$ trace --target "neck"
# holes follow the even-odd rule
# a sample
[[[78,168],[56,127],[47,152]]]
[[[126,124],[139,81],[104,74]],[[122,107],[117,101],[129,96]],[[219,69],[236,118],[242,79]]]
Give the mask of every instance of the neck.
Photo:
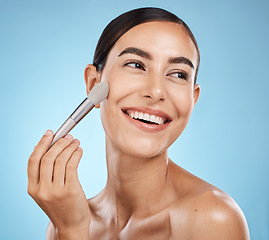
[[[145,214],[156,211],[151,207],[157,205],[152,203],[160,202],[161,197],[164,195],[164,190],[167,184],[168,160],[167,151],[164,152],[156,156],[148,158],[137,157],[128,155],[117,148],[107,139],[106,139],[108,178],[107,184],[105,190],[106,199],[115,206],[117,206],[117,211],[121,210],[125,213],[129,212],[130,216],[135,212]]]

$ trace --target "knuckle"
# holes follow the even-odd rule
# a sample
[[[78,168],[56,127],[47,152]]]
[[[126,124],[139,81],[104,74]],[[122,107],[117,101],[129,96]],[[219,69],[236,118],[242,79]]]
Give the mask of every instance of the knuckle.
[[[41,202],[47,203],[51,202],[59,201],[65,198],[65,191],[61,188],[57,188],[49,187],[51,188],[40,187],[37,192],[36,194],[36,198]]]
[[[34,197],[36,195],[36,191],[34,187],[30,184],[28,184],[27,191],[28,194],[32,197]]]
[[[76,190],[72,187],[73,188],[69,188],[68,191],[68,193],[69,197],[74,196],[76,196],[78,194]]]
[[[66,163],[67,161],[67,157],[63,154],[59,155],[56,159],[56,164],[60,164],[61,165]]]
[[[56,200],[60,200],[64,198],[65,198],[65,192],[60,189],[57,189],[57,191],[54,191],[53,194],[53,198]]]
[[[49,163],[53,161],[54,160],[52,156],[48,153],[49,154],[45,154],[42,159],[42,162],[45,163]]]
[[[58,140],[58,144],[62,146],[65,146],[71,141],[65,138],[62,138]]]
[[[73,171],[77,169],[77,164],[73,161],[69,161],[67,165],[67,167],[68,169]]]
[[[35,162],[37,161],[37,157],[35,152],[33,152],[30,156],[28,160],[28,165],[30,165]]]
[[[35,149],[36,151],[40,146],[47,145],[47,143],[52,139],[43,136],[37,145]]]
[[[37,192],[36,194],[36,198],[40,201],[45,202],[49,202],[51,200],[51,196],[48,191],[47,191],[44,189],[40,188]]]
[[[28,175],[30,171],[31,171],[32,167],[34,164],[34,162],[29,160],[27,165],[27,169]]]

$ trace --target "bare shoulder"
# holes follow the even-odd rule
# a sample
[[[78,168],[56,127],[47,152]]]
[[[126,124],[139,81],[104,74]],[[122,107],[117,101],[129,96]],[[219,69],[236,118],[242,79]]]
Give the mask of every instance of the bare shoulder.
[[[250,240],[249,232],[246,220],[242,211],[236,203],[228,194],[198,178],[189,173],[186,173],[186,178],[185,182],[187,182],[191,185],[189,192],[182,198],[178,200],[171,210],[170,216],[172,235],[172,239],[176,239],[179,237],[190,239],[205,239],[209,240],[213,239],[226,240],[230,239],[243,240]]]

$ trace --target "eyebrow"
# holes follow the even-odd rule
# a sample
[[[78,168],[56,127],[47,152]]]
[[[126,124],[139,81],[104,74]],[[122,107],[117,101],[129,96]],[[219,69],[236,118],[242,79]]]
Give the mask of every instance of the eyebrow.
[[[125,54],[132,53],[130,54],[135,54],[141,57],[151,60],[152,58],[150,54],[140,49],[133,47],[129,47],[127,48],[121,52],[118,56],[119,57]]]
[[[190,67],[194,69],[194,65],[193,64],[188,58],[182,57],[173,57],[175,58],[170,58],[168,62],[171,64],[176,63],[180,63],[178,64],[183,63],[189,65]]]
[[[129,47],[125,49],[117,56],[119,57],[125,54],[135,54],[139,56],[147,59],[152,60],[152,56],[148,53],[140,49],[133,47]],[[182,63],[188,65],[192,68],[194,69],[194,65],[193,64],[188,58],[182,57],[171,57],[168,61],[168,63],[173,64],[180,64]]]

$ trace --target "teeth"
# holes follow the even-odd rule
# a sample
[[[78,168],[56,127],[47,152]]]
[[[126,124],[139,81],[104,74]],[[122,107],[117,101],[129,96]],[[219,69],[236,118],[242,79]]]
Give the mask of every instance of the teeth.
[[[136,112],[131,111],[133,112],[126,112],[131,118],[135,119],[139,119],[149,121],[157,124],[160,125],[164,124],[165,119],[161,117],[158,117],[154,115],[149,115],[148,113],[144,113],[135,111]]]
[[[150,121],[150,115],[148,114],[144,114],[144,118],[146,121]]]
[[[157,118],[158,119],[160,117],[155,117],[154,115],[150,115],[150,117],[149,121],[153,122],[156,121],[158,122]],[[155,120],[155,119],[156,119],[156,120]]]

